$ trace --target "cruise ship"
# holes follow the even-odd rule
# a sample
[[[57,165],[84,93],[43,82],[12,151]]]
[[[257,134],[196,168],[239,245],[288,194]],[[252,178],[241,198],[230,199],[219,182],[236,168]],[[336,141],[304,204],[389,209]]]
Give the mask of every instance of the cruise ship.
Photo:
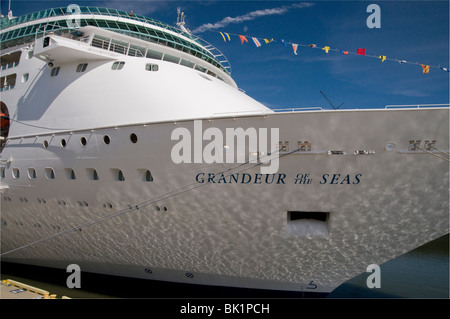
[[[13,18],[3,17],[1,21],[1,181],[1,260],[7,262],[65,269],[74,264],[86,272],[154,280],[205,285],[280,290],[327,294],[350,278],[449,233],[449,107],[441,105],[410,106],[352,110],[315,108],[285,111],[272,110],[241,91],[231,76],[231,65],[219,49],[187,31],[181,22],[174,26],[131,12],[88,6],[49,9]]]

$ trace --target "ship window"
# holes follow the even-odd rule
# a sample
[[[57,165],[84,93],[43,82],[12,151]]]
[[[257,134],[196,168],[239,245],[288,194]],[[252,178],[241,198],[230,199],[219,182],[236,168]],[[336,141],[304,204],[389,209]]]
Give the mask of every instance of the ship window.
[[[163,53],[161,52],[148,49],[146,55],[147,58],[149,58],[161,60],[163,55]]]
[[[180,63],[182,65],[190,68],[194,68],[195,63],[192,62],[187,60],[182,59]]]
[[[55,173],[53,169],[51,168],[45,168],[45,175],[47,179],[55,179]]]
[[[80,142],[82,146],[86,146],[87,142],[86,138],[85,137],[81,137],[80,140]]]
[[[22,83],[23,83],[27,82],[29,77],[29,73],[26,73],[22,75]]]
[[[13,178],[17,179],[20,178],[20,172],[18,168],[13,168],[12,170],[12,174]]]
[[[51,76],[54,77],[58,75],[59,73],[60,67],[56,67],[52,68],[51,72]]]
[[[113,176],[116,181],[125,181],[125,178],[123,172],[119,169],[112,169]]]
[[[74,170],[70,168],[66,168],[65,171],[67,179],[74,180],[76,179],[76,176]]]
[[[143,47],[138,46],[134,45],[130,45],[130,47],[128,51],[128,55],[131,56],[139,57],[143,57],[145,53],[145,48]]]
[[[103,138],[104,143],[106,144],[110,144],[110,137],[107,135],[106,134]]]
[[[150,171],[151,170],[145,169],[138,169],[139,175],[141,176],[141,180],[147,182],[153,182],[154,179]]]
[[[123,67],[125,63],[126,62],[121,61],[119,62],[114,62],[112,66],[112,70],[121,70]]]
[[[150,171],[148,170],[147,170],[145,175],[145,179],[147,182],[151,182],[153,181],[153,177]]]
[[[43,43],[43,47],[46,47],[50,45],[50,37],[46,37],[45,39],[44,37]]]
[[[36,170],[33,168],[28,168],[28,177],[31,179],[36,179],[37,175],[36,174]]]
[[[66,147],[67,143],[65,139],[61,139],[61,145],[62,147]]]
[[[180,60],[180,58],[178,58],[178,57],[167,54],[165,54],[163,58],[164,61],[166,61],[178,64]]]
[[[147,65],[146,63],[145,69],[148,71],[157,71],[159,70],[159,66],[156,64],[152,64],[148,63]]]
[[[86,69],[88,64],[86,63],[81,63],[83,64],[79,64],[77,67],[76,72],[84,72]]]
[[[48,148],[49,144],[47,140],[44,140],[43,144],[44,148]]]
[[[33,57],[34,53],[35,52],[31,50],[29,51],[28,52],[26,58],[27,59],[31,59]]]
[[[0,167],[0,178],[3,178],[1,179],[5,178],[5,168],[4,167]]]
[[[138,139],[137,135],[134,133],[133,132],[130,136],[130,139],[132,143],[137,143]]]
[[[197,65],[196,64],[195,69],[198,70],[202,72],[206,72],[207,70],[207,69],[201,66]]]
[[[87,63],[83,63],[83,64],[78,65],[77,70],[79,72],[84,72],[86,69],[88,64]]]
[[[5,91],[11,89],[12,89],[15,87],[16,79],[16,74],[11,74],[7,76],[5,76],[0,78],[0,91]]]
[[[99,178],[98,174],[96,170],[91,168],[90,168],[86,169],[86,170],[88,174],[88,178],[91,180],[99,180]]]

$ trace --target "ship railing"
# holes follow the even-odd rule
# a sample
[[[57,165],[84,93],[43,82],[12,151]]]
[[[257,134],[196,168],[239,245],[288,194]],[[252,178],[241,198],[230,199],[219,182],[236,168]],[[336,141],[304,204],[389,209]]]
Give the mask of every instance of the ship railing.
[[[271,109],[275,112],[294,112],[309,111],[313,111],[317,110],[321,111],[324,109],[321,107],[306,107],[302,108],[289,108],[275,109]]]
[[[215,113],[210,116],[210,118],[224,117],[245,116],[245,115],[252,116],[263,116],[275,113],[301,112],[308,111],[321,111],[324,109],[320,107],[306,107],[304,108],[289,108],[279,109],[257,110],[240,111],[230,112],[225,112]]]
[[[193,40],[196,41],[211,53],[217,60],[223,66],[227,72],[231,75],[232,70],[231,68],[231,64],[224,54],[217,48],[205,40],[197,36],[194,36]]]
[[[407,108],[421,108],[440,107],[450,107],[450,104],[416,104],[414,105],[386,105],[385,108],[386,109]]]

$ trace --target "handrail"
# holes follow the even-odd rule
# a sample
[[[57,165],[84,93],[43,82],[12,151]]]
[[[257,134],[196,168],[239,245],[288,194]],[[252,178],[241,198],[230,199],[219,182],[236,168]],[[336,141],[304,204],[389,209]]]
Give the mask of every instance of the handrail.
[[[271,109],[275,112],[295,112],[299,111],[314,110],[323,110],[323,108],[321,107],[305,107],[303,108],[291,108],[275,109]]]
[[[385,109],[394,108],[418,108],[435,107],[441,107],[445,106],[450,107],[450,104],[418,104],[416,105],[387,105],[386,104]]]

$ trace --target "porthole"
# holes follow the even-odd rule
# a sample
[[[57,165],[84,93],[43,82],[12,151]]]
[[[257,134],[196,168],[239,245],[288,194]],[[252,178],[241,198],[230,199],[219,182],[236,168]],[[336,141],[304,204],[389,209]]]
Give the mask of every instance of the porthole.
[[[125,178],[123,172],[119,169],[111,169],[113,176],[114,180],[119,181],[125,181]]]
[[[123,67],[125,63],[126,62],[120,61],[116,62],[114,62],[111,68],[113,70],[121,70]]]
[[[85,201],[77,201],[78,205],[81,207],[87,207],[88,205],[89,204]]]
[[[44,140],[43,144],[44,148],[48,148],[49,144],[47,140]]]
[[[84,72],[86,69],[88,64],[86,63],[82,63],[84,64],[79,64],[77,67],[76,72]]]
[[[99,178],[98,174],[96,170],[91,168],[87,168],[86,170],[88,175],[88,178],[91,180],[99,180]]]
[[[61,139],[61,146],[65,148],[67,144],[65,139]]]
[[[17,168],[13,168],[12,170],[12,174],[13,178],[17,179],[20,178],[20,170]]]
[[[66,168],[65,171],[65,172],[67,179],[74,180],[76,179],[76,176],[74,170],[70,168]]]
[[[132,143],[137,143],[138,139],[137,135],[134,133],[133,132],[130,136],[130,139]]]
[[[106,134],[103,138],[104,143],[108,145],[109,143],[110,145],[110,137],[107,135]]]
[[[113,207],[114,206],[110,203],[104,203],[103,206],[104,208],[108,208],[112,209]]]
[[[51,168],[45,168],[45,175],[47,179],[55,179],[55,173],[53,169]]]
[[[37,175],[36,174],[36,170],[33,168],[28,168],[28,177],[31,179],[36,179]]]
[[[81,137],[80,140],[80,142],[82,146],[86,146],[87,142],[86,138],[85,137]]]
[[[140,179],[145,182],[153,182],[154,179],[151,172],[147,169],[138,169],[139,175],[140,175]]]
[[[145,179],[147,182],[151,182],[153,181],[153,177],[150,171],[148,169],[146,172]]]

